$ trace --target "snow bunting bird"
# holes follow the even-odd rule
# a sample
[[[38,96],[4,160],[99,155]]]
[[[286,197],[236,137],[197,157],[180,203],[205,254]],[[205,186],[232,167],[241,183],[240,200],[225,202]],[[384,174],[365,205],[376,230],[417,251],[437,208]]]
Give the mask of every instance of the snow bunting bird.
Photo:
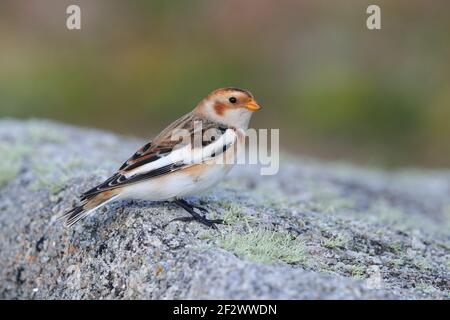
[[[204,208],[188,203],[183,197],[197,194],[217,184],[230,170],[235,162],[237,155],[236,149],[244,143],[246,130],[253,112],[261,108],[256,102],[252,94],[245,90],[234,88],[220,88],[211,93],[198,103],[194,110],[180,118],[167,127],[153,140],[142,147],[120,167],[118,171],[104,182],[82,194],[80,199],[81,203],[62,215],[59,219],[65,219],[65,226],[71,226],[97,209],[114,200],[131,199],[137,199],[157,201],[171,201],[191,214],[191,216],[177,219],[185,221],[196,220],[208,226],[215,228],[215,223],[221,223],[221,220],[209,220],[204,216],[208,211]],[[186,132],[189,144],[180,144],[180,139],[174,139],[178,132]],[[199,133],[201,138],[201,144],[192,142]],[[212,132],[210,139],[205,138],[207,132]],[[224,156],[227,161],[223,161]]]

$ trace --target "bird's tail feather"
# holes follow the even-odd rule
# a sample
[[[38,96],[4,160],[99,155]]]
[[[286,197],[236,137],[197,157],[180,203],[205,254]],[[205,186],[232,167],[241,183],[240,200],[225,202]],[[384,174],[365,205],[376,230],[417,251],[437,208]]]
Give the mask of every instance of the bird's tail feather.
[[[120,194],[120,193],[110,191],[104,192],[84,201],[79,205],[74,207],[70,210],[66,212],[57,219],[59,220],[65,220],[64,224],[66,227],[70,227],[96,210],[117,198]]]

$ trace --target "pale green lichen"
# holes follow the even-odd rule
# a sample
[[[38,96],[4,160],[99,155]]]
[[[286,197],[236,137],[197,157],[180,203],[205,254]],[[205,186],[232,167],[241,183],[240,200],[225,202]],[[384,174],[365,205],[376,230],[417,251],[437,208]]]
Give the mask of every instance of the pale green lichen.
[[[48,164],[36,161],[32,165],[33,173],[34,171],[35,176],[34,180],[31,185],[32,190],[44,189],[48,190],[52,193],[56,193],[65,187],[73,176],[67,169],[67,167],[59,164],[55,163],[50,166]]]
[[[440,290],[439,290],[432,285],[423,281],[422,281],[417,284],[416,283],[416,288],[422,291],[427,294],[431,294],[436,292],[440,292]]]
[[[305,263],[307,259],[306,251],[303,243],[293,238],[288,233],[275,232],[263,229],[258,229],[251,232],[243,234],[232,232],[225,235],[219,242],[219,246],[226,250],[230,251],[239,256],[252,261],[269,264],[281,261],[292,264],[297,263]]]
[[[31,185],[32,190],[47,189],[52,193],[56,193],[65,187],[74,176],[75,169],[79,169],[84,167],[85,163],[83,159],[79,157],[75,157],[65,160],[55,161],[51,163],[48,161],[42,161],[42,158],[35,158],[32,160],[31,167],[34,174],[34,180]]]
[[[345,235],[339,234],[341,235],[335,236],[337,237],[323,238],[322,241],[322,245],[327,248],[331,249],[340,248],[345,248],[346,246],[349,242],[349,238]]]
[[[85,164],[85,160],[79,157],[75,157],[73,158],[68,160],[66,164],[65,169],[70,170],[82,168]]]
[[[31,142],[35,144],[38,143],[48,142],[53,143],[59,143],[57,144],[63,143],[67,140],[67,136],[62,132],[53,128],[48,128],[47,126],[37,125],[32,125],[27,128],[28,133]]]
[[[411,230],[419,229],[440,234],[447,234],[450,222],[446,220],[440,224],[436,224],[431,217],[425,214],[420,214],[407,212],[401,207],[392,205],[387,200],[380,199],[371,204],[368,210],[364,212],[355,212],[351,213],[351,217],[358,218],[364,218],[373,223],[375,223],[390,226],[401,231],[408,232]]]
[[[316,202],[316,206],[320,207],[322,212],[329,214],[336,214],[342,212],[343,210],[347,210],[352,208],[355,204],[353,200],[340,197],[335,197],[337,198],[333,198],[321,199],[320,204]]]
[[[388,244],[391,250],[398,255],[399,254],[403,254],[403,246],[402,242],[398,241],[391,242],[393,243]]]
[[[201,231],[197,234],[197,238],[201,240],[211,240],[213,237],[213,233],[211,231],[207,230],[208,231]]]
[[[297,205],[298,201],[296,198],[289,197],[284,193],[280,191],[280,189],[275,185],[259,184],[251,191],[254,197],[258,199],[258,205],[265,207],[269,207],[272,209],[282,210],[284,208],[295,206]]]
[[[338,274],[345,275],[349,275],[352,277],[356,278],[361,279],[365,278],[366,270],[367,266],[360,264],[346,264],[340,261],[333,265],[330,265],[323,263],[320,264],[320,271],[322,272]]]
[[[406,261],[403,256],[402,257],[391,259],[388,262],[387,260],[387,264],[388,264],[396,268],[398,268],[406,264]]]
[[[5,185],[16,177],[20,171],[22,164],[23,158],[30,150],[28,146],[20,144],[15,144],[7,142],[2,142],[0,145],[0,153],[2,158],[0,162],[0,187]]]
[[[429,263],[426,258],[425,258],[421,256],[417,256],[419,257],[415,257],[415,258],[413,261],[414,265],[420,270],[423,272],[424,272],[433,268],[431,266]]]
[[[335,274],[336,272],[333,267],[326,263],[321,261],[318,261],[316,267],[318,271],[325,273]]]
[[[255,218],[254,217],[244,213],[241,207],[233,203],[225,203],[221,203],[223,209],[225,209],[225,213],[223,214],[222,218],[226,224],[234,224],[239,222],[243,222],[247,225],[251,222],[255,220]]]
[[[351,276],[359,279],[364,278],[366,267],[362,265],[350,265],[348,268],[349,271]]]
[[[312,181],[308,181],[306,185],[308,191],[311,195],[310,201],[303,202],[299,204],[302,209],[312,211],[324,213],[333,215],[337,214],[341,214],[352,210],[357,206],[354,200],[347,197],[343,197],[338,189],[334,187],[327,185],[325,186]]]
[[[369,209],[370,212],[373,213],[378,221],[385,223],[389,225],[394,225],[403,229],[406,229],[407,226],[405,220],[405,216],[406,216],[404,212],[401,208],[395,207],[391,205],[387,202],[383,200],[379,200],[374,203]]]

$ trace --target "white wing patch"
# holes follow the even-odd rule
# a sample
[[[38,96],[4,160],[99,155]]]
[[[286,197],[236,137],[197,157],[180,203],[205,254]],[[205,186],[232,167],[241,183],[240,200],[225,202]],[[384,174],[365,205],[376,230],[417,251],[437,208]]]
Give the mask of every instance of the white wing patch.
[[[166,166],[172,164],[179,164],[187,166],[195,164],[201,163],[213,157],[222,153],[224,149],[225,149],[236,142],[237,136],[233,129],[227,129],[223,135],[216,141],[204,147],[192,149],[191,144],[185,146],[174,150],[166,156],[159,159],[136,168],[124,174],[127,179],[131,177],[149,172]]]

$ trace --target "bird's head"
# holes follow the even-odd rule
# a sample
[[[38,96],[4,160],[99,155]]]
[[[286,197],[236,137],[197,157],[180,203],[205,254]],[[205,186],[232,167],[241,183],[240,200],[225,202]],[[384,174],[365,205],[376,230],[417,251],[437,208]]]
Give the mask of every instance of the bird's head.
[[[260,110],[261,108],[255,100],[252,94],[248,91],[236,88],[221,88],[213,91],[198,104],[194,111],[195,112],[208,119],[225,125],[243,129],[247,129],[251,117],[254,111]]]

